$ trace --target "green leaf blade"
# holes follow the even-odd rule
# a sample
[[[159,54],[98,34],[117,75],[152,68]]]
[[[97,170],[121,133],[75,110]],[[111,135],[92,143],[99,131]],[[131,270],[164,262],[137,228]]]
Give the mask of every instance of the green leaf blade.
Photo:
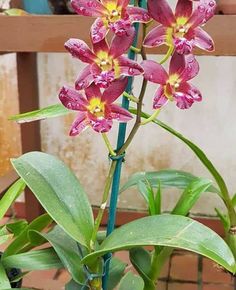
[[[52,105],[41,109],[30,112],[25,113],[16,115],[9,118],[10,120],[15,121],[19,123],[23,123],[41,120],[45,119],[50,118],[67,115],[67,114],[71,112],[67,109],[61,104],[55,104],[57,105]]]
[[[225,241],[213,231],[200,223],[186,217],[166,214],[166,215],[151,216],[143,218],[125,225],[114,231],[100,246],[99,250],[85,257],[82,262],[90,261],[109,252],[113,252],[126,249],[130,249],[136,247],[152,245],[153,246],[164,246],[183,249],[195,252],[211,259],[222,266],[230,272],[235,273],[236,267],[234,256]]]
[[[39,152],[30,152],[12,161],[12,163],[18,173],[35,195],[39,201],[52,218],[74,239],[83,245],[89,247],[94,225],[92,209],[87,197],[83,189],[78,180],[75,176],[63,162],[48,154]]]

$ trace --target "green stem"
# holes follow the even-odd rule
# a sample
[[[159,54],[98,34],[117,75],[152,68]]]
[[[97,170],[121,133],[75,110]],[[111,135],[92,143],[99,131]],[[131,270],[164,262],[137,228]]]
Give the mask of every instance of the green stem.
[[[174,46],[170,46],[165,56],[164,57],[160,62],[160,64],[164,64],[169,58],[172,54],[174,50]]]
[[[116,153],[115,153],[109,140],[106,133],[102,133],[102,136],[105,143],[111,156],[116,156]]]
[[[155,119],[156,119],[160,112],[160,109],[159,109],[155,111],[149,118],[145,119],[146,120],[142,122],[141,125],[145,125],[151,122]]]
[[[102,219],[107,203],[109,195],[110,188],[112,183],[112,179],[115,171],[116,165],[116,161],[112,161],[110,168],[109,173],[106,180],[102,200],[101,206],[100,206],[98,214],[95,221],[94,228],[91,240],[91,249],[94,249],[94,246],[99,228],[101,223]]]
[[[131,95],[126,92],[123,92],[123,96],[124,96],[130,100],[136,103],[140,102],[139,101],[138,98],[134,97],[136,96]]]
[[[133,46],[132,46],[129,48],[135,52],[135,53],[139,54],[141,51],[141,49]]]

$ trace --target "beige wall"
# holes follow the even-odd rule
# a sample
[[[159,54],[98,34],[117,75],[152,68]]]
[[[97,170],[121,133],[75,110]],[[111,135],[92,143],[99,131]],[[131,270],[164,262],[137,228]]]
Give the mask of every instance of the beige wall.
[[[236,191],[235,177],[236,173],[236,151],[234,150],[236,142],[236,127],[234,123],[236,112],[235,94],[236,88],[236,75],[234,74],[236,62],[236,58],[224,57],[198,57],[201,67],[200,75],[194,80],[194,84],[200,88],[204,97],[203,102],[186,111],[179,110],[172,104],[165,108],[159,118],[178,130],[198,144],[208,155],[227,181],[231,192]],[[59,156],[73,169],[84,186],[94,204],[99,203],[109,163],[104,145],[99,135],[88,130],[75,138],[68,137],[68,133],[73,117],[42,121],[42,140],[43,150]],[[140,130],[128,152],[122,176],[123,183],[129,175],[137,171],[146,170],[157,170],[165,168],[174,168],[189,171],[199,176],[210,176],[190,150],[175,138],[154,125],[148,125]],[[76,77],[83,67],[79,61],[73,59],[67,54],[39,54],[38,59],[39,69],[40,101],[42,107],[56,103],[59,89],[63,84],[72,84]],[[214,214],[214,206],[223,207],[220,201],[212,194],[205,194],[192,212],[204,214]],[[144,209],[145,205],[134,189],[121,196],[119,205],[124,208]],[[165,193],[164,201],[165,208],[170,209],[173,205],[179,192],[169,191]],[[145,103],[145,110],[150,111],[155,86],[149,85]],[[113,127],[110,137],[115,145],[117,126]],[[135,85],[135,91],[137,91],[141,80],[137,79]]]

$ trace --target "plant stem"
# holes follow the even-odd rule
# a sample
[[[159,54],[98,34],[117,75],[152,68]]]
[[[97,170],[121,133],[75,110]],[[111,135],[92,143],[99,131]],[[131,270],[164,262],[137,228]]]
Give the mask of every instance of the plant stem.
[[[94,228],[91,240],[91,250],[92,248],[93,250],[95,241],[96,241],[97,233],[99,229],[102,219],[107,203],[109,195],[109,193],[112,181],[116,166],[116,161],[112,161],[110,168],[109,173],[106,180],[103,194],[102,201],[98,214],[95,221]]]
[[[102,133],[102,136],[105,143],[111,156],[116,156],[116,153],[115,153],[109,140],[106,133]]]
[[[139,101],[137,97],[136,99],[136,97],[132,95],[127,93],[126,91],[125,93],[124,91],[123,96],[136,103],[140,102]]]
[[[131,46],[130,49],[132,50],[136,53],[140,53],[141,51],[141,49],[133,46]]]
[[[173,52],[174,50],[174,46],[169,46],[169,48],[166,54],[162,60],[161,59],[160,64],[164,64],[169,58]]]
[[[160,109],[159,109],[155,111],[149,118],[145,119],[146,120],[142,122],[141,125],[145,125],[151,122],[155,119],[156,119],[160,112]]]

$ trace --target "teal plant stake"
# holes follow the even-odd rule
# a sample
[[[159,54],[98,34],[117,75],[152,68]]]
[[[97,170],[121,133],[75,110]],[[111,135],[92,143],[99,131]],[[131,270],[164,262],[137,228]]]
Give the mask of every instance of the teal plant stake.
[[[124,154],[117,156],[109,156],[112,161],[116,161],[116,166],[113,178],[111,193],[109,211],[107,230],[107,236],[111,234],[114,229],[115,225],[116,217],[117,204],[119,191],[120,180],[122,165],[125,156],[125,152]],[[122,122],[119,126],[118,138],[117,143],[117,151],[124,145],[126,133],[127,124]],[[103,290],[107,290],[107,284],[109,272],[109,266],[110,262],[111,254],[107,254],[104,258],[104,269],[103,286]],[[129,77],[129,78],[126,90],[127,94],[131,94],[133,82],[133,77]],[[139,27],[139,23],[135,23],[134,25],[136,33],[135,40],[134,38],[133,44],[134,48],[137,44]],[[127,97],[123,96],[122,103],[122,108],[129,109],[129,101]],[[128,59],[134,60],[136,55],[136,54],[131,48],[128,54]],[[139,0],[139,6],[144,8],[146,5],[146,0]]]

